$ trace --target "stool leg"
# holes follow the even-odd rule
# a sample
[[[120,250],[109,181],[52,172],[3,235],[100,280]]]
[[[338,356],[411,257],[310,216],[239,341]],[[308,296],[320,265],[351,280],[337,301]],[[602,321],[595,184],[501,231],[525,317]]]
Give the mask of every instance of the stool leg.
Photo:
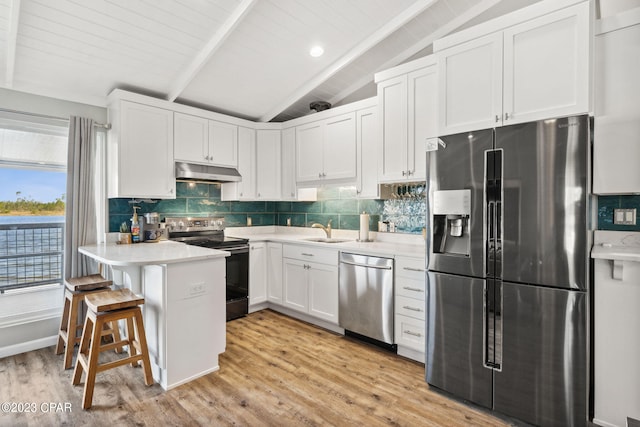
[[[129,344],[128,347],[128,351],[129,357],[136,356],[137,352],[134,342],[136,340],[136,336],[134,326],[134,320],[131,316],[126,319],[126,326],[127,340]],[[139,362],[135,361],[130,363],[132,367],[137,367]]]
[[[74,385],[78,385],[80,382],[83,370],[82,357],[86,357],[91,340],[91,335],[93,328],[94,323],[88,314],[87,315],[84,326],[81,340],[75,367],[74,372],[72,383]]]
[[[57,343],[55,350],[55,354],[60,354],[64,351],[65,341],[63,338],[63,331],[67,330],[67,337],[68,335],[68,328],[67,324],[69,316],[70,305],[70,301],[67,297],[65,291],[65,297],[63,311],[59,331]]]
[[[97,318],[94,323],[93,328],[90,347],[89,346],[88,364],[83,394],[83,403],[82,405],[83,409],[89,409],[92,405],[92,401],[98,364],[98,360],[100,351],[101,333],[104,323],[101,318]]]
[[[121,340],[121,338],[119,328],[119,323],[117,320],[115,321],[110,322],[110,326],[112,330],[112,334],[114,342],[122,341]],[[114,351],[119,354],[123,352],[123,348],[121,347],[116,347]]]
[[[67,330],[67,341],[65,351],[64,370],[68,369],[72,366],[73,354],[76,342],[76,336],[78,317],[78,299],[74,296],[71,297],[70,308],[68,317]]]
[[[140,307],[136,307],[135,319],[136,323],[136,334],[137,340],[139,344],[142,357],[142,364],[144,371],[145,383],[148,387],[153,384],[153,380],[150,363],[149,354],[147,345],[145,332],[143,323],[142,314]]]

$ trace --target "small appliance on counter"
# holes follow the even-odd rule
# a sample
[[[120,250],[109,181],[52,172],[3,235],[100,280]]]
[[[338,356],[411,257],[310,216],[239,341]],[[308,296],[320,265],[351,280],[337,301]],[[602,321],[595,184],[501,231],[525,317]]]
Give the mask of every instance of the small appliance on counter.
[[[142,221],[141,232],[142,240],[145,242],[157,242],[160,240],[166,240],[166,230],[163,223],[161,225],[159,214],[156,212],[152,212],[144,214],[144,220]]]

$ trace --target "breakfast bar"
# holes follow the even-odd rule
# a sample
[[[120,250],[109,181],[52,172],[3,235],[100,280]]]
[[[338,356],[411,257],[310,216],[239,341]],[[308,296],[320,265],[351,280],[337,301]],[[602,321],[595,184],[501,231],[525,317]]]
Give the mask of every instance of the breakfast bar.
[[[225,287],[225,258],[228,252],[194,246],[168,241],[162,241],[157,243],[124,245],[109,243],[79,247],[80,253],[123,273],[123,284],[137,294],[144,296],[145,300],[143,307],[144,321],[154,379],[166,390],[176,387],[208,373],[219,370],[218,357],[226,348]]]

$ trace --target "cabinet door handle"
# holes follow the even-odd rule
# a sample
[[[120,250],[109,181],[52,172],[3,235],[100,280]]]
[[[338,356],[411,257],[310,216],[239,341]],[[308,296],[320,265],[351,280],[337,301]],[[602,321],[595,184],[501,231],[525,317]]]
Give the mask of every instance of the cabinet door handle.
[[[426,271],[424,269],[408,267],[403,267],[404,270],[412,271],[417,272],[422,272]]]
[[[419,288],[416,288],[405,286],[404,285],[403,289],[411,291],[420,292],[424,292],[424,290]]]
[[[496,123],[500,121],[499,115],[495,115],[495,121]]]
[[[406,176],[406,171],[402,171],[402,176]]]
[[[418,333],[408,330],[404,330],[404,333],[410,335],[418,337],[422,337],[422,334]]]
[[[509,120],[509,113],[505,113],[505,120]]]
[[[423,310],[419,308],[408,306],[403,306],[404,309],[416,312],[422,312]]]

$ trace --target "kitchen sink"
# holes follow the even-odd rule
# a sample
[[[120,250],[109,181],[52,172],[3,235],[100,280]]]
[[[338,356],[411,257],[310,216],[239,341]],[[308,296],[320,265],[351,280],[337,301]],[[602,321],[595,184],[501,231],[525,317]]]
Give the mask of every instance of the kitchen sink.
[[[314,242],[329,243],[337,243],[346,242],[350,240],[348,239],[326,238],[325,238],[307,238],[303,240]]]

